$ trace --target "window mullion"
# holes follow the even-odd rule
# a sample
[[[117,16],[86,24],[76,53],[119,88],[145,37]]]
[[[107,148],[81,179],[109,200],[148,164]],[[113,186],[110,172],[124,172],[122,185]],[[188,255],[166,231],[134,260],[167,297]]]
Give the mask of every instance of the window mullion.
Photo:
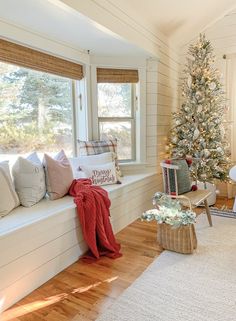
[[[71,86],[72,104],[72,130],[73,148],[73,155],[76,156],[77,156],[77,115],[76,110],[77,112],[76,94],[77,93],[76,86],[76,82],[77,81],[73,80],[71,82]]]
[[[134,119],[133,117],[98,117],[99,123],[100,121],[109,122],[115,122],[120,121],[118,122],[126,121],[130,121]]]

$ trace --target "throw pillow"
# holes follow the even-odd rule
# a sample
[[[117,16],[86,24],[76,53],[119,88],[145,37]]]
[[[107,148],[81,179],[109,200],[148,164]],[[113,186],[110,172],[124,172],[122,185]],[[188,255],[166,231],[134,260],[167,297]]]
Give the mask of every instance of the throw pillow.
[[[26,207],[30,207],[34,205],[40,201],[44,197],[46,193],[45,176],[43,165],[38,157],[36,151],[26,158],[19,157],[16,162],[13,166],[12,171],[15,186],[21,205]]]
[[[191,181],[189,169],[188,165],[185,159],[179,159],[173,160],[175,159],[171,160],[171,164],[176,165],[180,168],[177,171],[177,175],[178,191],[178,195],[183,194],[190,191],[191,189]],[[172,190],[172,186],[174,186],[174,170],[170,170],[170,182],[171,192]]]
[[[61,198],[68,193],[70,187],[73,180],[73,174],[72,169],[70,163],[63,150],[62,150],[53,158],[46,154],[44,156],[44,163],[46,178],[46,187],[50,200],[55,200]]]
[[[81,165],[81,169],[85,172],[86,176],[91,179],[93,184],[96,185],[103,185],[116,184],[117,182],[115,164],[114,162],[113,162],[101,165]]]
[[[79,155],[82,156],[86,156],[91,155],[100,154],[108,152],[113,152],[114,154],[114,160],[115,162],[117,179],[119,180],[122,175],[118,162],[117,153],[117,139],[110,139],[112,140],[108,140],[84,141],[78,140],[79,150]]]
[[[107,152],[109,153],[98,154],[96,155],[82,156],[71,158],[70,161],[72,167],[73,173],[74,178],[76,179],[80,178],[84,178],[85,173],[81,170],[81,165],[100,165],[108,163],[111,163],[114,159],[113,153],[111,152]]]
[[[8,161],[3,161],[5,162],[0,162],[0,217],[2,217],[6,215],[11,212],[14,208],[20,205],[19,199],[16,192],[11,178]]]

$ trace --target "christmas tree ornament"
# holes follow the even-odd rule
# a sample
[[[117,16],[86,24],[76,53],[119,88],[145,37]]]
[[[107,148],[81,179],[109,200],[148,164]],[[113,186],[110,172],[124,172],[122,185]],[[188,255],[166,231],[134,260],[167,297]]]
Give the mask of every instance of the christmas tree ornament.
[[[190,89],[192,85],[192,78],[190,74],[187,80],[187,84]]]
[[[217,151],[218,153],[222,153],[223,151],[224,150],[220,147],[217,147]]]
[[[175,143],[173,144],[177,143],[178,140],[176,136],[175,136],[173,137],[172,137],[171,141],[173,142],[171,143]]]
[[[211,154],[209,150],[208,149],[204,149],[204,157],[208,158]]]
[[[216,83],[215,82],[211,82],[209,85],[209,87],[211,90],[215,90],[216,86]]]
[[[199,136],[200,133],[197,127],[194,131],[193,138],[193,140],[196,140]]]
[[[195,96],[198,101],[202,100],[203,95],[202,94],[200,91],[197,91],[195,95]]]

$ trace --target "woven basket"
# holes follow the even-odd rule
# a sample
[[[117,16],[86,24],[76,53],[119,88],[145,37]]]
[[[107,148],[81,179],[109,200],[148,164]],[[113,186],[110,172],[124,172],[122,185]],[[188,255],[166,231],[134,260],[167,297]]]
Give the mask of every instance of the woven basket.
[[[177,228],[173,228],[171,225],[163,223],[164,224],[158,224],[158,228],[157,237],[158,243],[165,249],[173,251],[180,253],[187,254],[193,253],[193,250],[197,248],[197,241],[194,224],[190,224],[185,226],[182,226]]]

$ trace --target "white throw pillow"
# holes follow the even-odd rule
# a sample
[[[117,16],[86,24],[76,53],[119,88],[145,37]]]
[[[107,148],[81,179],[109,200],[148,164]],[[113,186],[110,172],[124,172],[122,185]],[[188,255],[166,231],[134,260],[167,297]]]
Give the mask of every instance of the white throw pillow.
[[[90,166],[96,165],[100,165],[108,163],[111,163],[114,159],[113,153],[111,152],[106,152],[108,153],[99,154],[95,155],[83,156],[71,158],[70,161],[72,168],[73,172],[73,176],[75,179],[84,178],[86,177],[86,174],[80,169],[82,165],[92,165]]]
[[[83,172],[86,174],[87,178],[91,179],[93,184],[96,185],[103,185],[116,184],[117,182],[115,163],[116,162],[112,162],[101,165],[82,165],[80,166]]]
[[[21,204],[26,207],[31,207],[37,203],[45,196],[46,192],[45,175],[43,166],[40,160],[35,152],[25,158],[19,157],[16,162],[13,166],[12,171],[15,187]]]
[[[0,162],[0,217],[2,217],[6,215],[16,207],[20,205],[19,200],[12,181],[10,173],[8,161],[3,161],[5,162]]]

